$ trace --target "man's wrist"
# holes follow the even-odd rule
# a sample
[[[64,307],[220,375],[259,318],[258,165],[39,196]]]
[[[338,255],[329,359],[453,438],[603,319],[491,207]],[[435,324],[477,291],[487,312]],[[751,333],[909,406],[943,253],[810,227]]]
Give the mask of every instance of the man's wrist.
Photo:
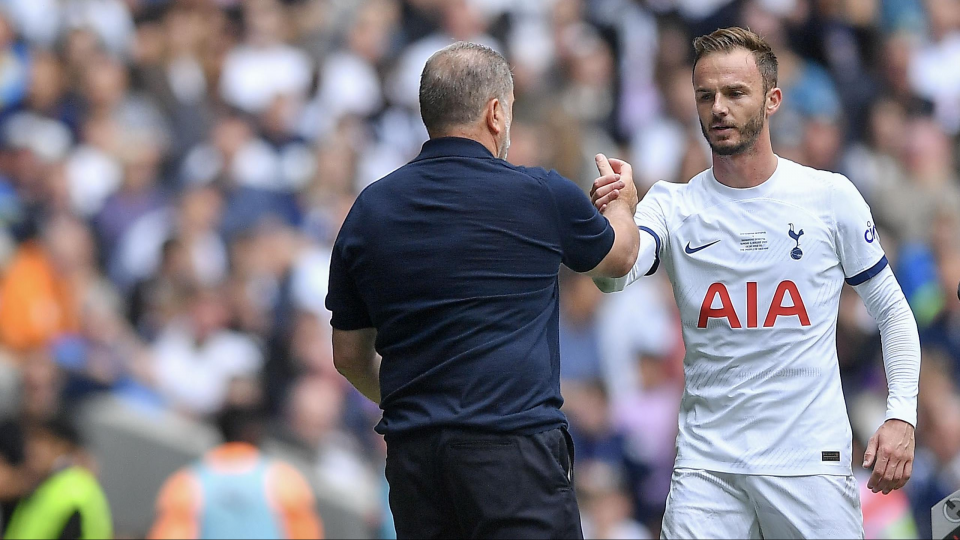
[[[907,411],[903,410],[888,410],[885,416],[884,422],[891,420],[899,420],[911,425],[915,428],[917,419],[916,412]]]

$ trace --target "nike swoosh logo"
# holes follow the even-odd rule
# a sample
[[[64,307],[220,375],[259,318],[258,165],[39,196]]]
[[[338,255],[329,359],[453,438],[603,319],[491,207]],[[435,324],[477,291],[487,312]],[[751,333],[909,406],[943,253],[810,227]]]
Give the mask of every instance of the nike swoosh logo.
[[[717,240],[715,241],[695,248],[691,248],[689,241],[684,249],[687,254],[692,254],[696,253],[713,245],[721,241]]]

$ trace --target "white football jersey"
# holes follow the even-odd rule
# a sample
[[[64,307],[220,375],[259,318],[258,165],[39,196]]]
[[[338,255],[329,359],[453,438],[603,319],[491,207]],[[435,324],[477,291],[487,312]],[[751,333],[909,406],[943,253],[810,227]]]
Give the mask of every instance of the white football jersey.
[[[732,473],[776,475],[851,474],[851,430],[842,393],[836,346],[836,330],[840,293],[844,280],[855,286],[877,275],[887,264],[869,208],[855,187],[842,175],[811,169],[779,157],[776,171],[766,182],[754,188],[736,189],[719,184],[710,169],[696,176],[688,184],[656,183],[637,207],[636,224],[657,238],[659,256],[650,272],[661,266],[669,276],[681,317],[685,346],[685,388],[680,411],[676,466]]]

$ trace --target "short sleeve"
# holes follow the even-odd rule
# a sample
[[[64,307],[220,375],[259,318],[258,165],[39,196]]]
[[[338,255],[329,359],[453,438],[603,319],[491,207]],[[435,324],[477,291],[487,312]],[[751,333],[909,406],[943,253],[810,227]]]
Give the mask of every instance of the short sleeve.
[[[854,185],[843,176],[837,175],[833,191],[833,212],[836,225],[835,231],[837,255],[842,267],[848,284],[856,286],[863,283],[880,273],[888,264],[878,236],[876,226],[868,205]]]
[[[586,272],[596,267],[610,251],[614,243],[615,233],[608,220],[598,212],[586,194],[573,182],[561,176],[553,170],[547,174],[546,183],[556,206],[559,218],[559,230],[562,253],[562,262],[572,270],[579,272]]]
[[[638,205],[635,216],[635,222],[640,230],[649,234],[655,239],[655,261],[646,275],[653,275],[659,267],[662,253],[668,238],[668,229],[665,214],[663,210],[665,200],[670,196],[670,192],[662,180],[653,185]]]
[[[345,259],[343,243],[350,233],[341,228],[340,236],[334,246],[331,257],[328,291],[325,303],[326,307],[332,313],[331,320],[331,326],[339,330],[356,330],[373,327],[372,321],[367,308],[361,296],[356,282],[350,273],[348,263]]]

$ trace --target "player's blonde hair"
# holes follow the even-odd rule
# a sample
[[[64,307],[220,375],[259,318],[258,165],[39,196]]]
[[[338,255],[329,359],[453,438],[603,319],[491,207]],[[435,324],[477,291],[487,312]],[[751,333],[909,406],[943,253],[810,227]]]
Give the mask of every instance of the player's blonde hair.
[[[737,27],[730,27],[717,30],[709,34],[697,37],[693,42],[695,52],[694,69],[699,60],[710,54],[718,52],[729,52],[739,48],[752,52],[761,75],[765,92],[777,86],[778,66],[778,61],[770,46],[762,37],[748,29]]]

